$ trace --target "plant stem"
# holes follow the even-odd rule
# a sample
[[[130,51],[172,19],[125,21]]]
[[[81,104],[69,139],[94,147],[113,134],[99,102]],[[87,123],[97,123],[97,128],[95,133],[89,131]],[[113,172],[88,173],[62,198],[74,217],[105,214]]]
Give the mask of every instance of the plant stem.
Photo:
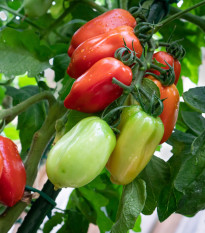
[[[120,0],[120,8],[127,10],[128,4],[128,0]]]
[[[28,185],[32,186],[34,181],[36,177],[37,169],[39,162],[42,156],[47,145],[53,136],[55,132],[55,124],[58,119],[67,111],[63,105],[62,103],[56,102],[50,106],[50,108],[46,119],[42,127],[34,134],[30,150],[29,150],[27,158],[25,165],[27,177],[27,185]],[[25,209],[26,205],[25,203],[19,202],[13,207],[8,209],[4,216],[0,216],[0,232],[3,233],[7,233],[21,213]]]
[[[17,105],[13,107],[8,109],[4,109],[0,111],[0,119],[3,119],[9,117],[11,119],[18,115],[24,111],[32,105],[42,100],[47,99],[49,103],[49,105],[51,105],[56,101],[54,97],[50,92],[46,91],[39,93],[29,98]]]
[[[100,12],[101,13],[106,13],[104,12],[108,11],[108,9],[95,3],[94,1],[90,0],[83,0],[83,2],[85,2],[93,8]]]
[[[32,26],[38,29],[38,30],[42,30],[42,28],[38,25],[34,23],[34,22],[27,18],[23,15],[17,11],[14,10],[1,4],[0,3],[0,8],[1,8],[7,11],[16,16],[18,16],[23,20]]]
[[[205,0],[203,1],[198,3],[186,9],[187,10],[180,11],[164,20],[159,23],[156,27],[155,32],[157,31],[167,24],[176,19],[182,16],[186,13],[194,9],[203,5],[205,5]]]
[[[55,126],[56,122],[67,110],[63,105],[62,103],[56,102],[55,104],[51,106],[46,119],[41,129],[34,134],[32,142],[31,147],[28,153],[26,163],[25,161],[25,166],[27,173],[27,185],[33,186],[32,185],[36,177],[38,164],[44,151],[46,146],[51,139],[55,131]]]
[[[26,216],[22,224],[19,228],[17,232],[20,233],[25,233],[29,232],[36,233],[39,228],[41,224],[46,216],[54,207],[52,204],[47,201],[41,196],[34,202],[34,203]],[[52,183],[48,180],[45,184],[42,190],[42,192],[48,195],[53,201],[57,197],[60,191],[60,189],[56,191],[55,192],[54,187]]]
[[[202,17],[195,15],[194,15],[190,13],[185,13],[185,14],[181,16],[181,18],[186,20],[198,26],[201,30],[205,32],[205,21]],[[170,15],[174,15],[175,14],[181,12],[181,10],[177,8],[173,7],[170,7]]]

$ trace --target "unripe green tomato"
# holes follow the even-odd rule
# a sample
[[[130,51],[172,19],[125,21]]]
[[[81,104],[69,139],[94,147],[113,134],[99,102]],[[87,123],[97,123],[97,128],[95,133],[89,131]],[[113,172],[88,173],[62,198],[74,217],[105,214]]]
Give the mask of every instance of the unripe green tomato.
[[[159,117],[155,118],[145,113],[139,105],[133,105],[123,109],[121,116],[121,121],[118,127],[120,131],[120,133],[117,138],[116,146],[106,166],[111,174],[111,180],[113,183],[125,185],[133,181],[137,176],[144,168],[147,164],[151,158],[157,146],[162,138],[164,131],[164,127],[162,122]]]
[[[112,130],[107,123],[98,117],[87,117],[78,123],[56,143],[49,153],[46,164],[46,169],[49,180],[54,184],[55,188],[70,187],[80,187],[87,184],[95,178],[102,171],[106,164],[114,148],[116,143],[116,139],[115,135]]]
[[[24,0],[24,8],[26,16],[27,16],[31,18],[36,18],[44,15],[50,7],[51,7],[52,3],[53,0]]]

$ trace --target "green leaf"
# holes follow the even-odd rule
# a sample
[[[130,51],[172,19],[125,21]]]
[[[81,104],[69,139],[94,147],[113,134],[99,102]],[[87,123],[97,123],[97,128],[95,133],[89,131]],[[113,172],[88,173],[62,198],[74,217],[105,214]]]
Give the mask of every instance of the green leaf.
[[[184,101],[192,108],[196,111],[203,113],[205,112],[205,104],[204,106],[205,98],[205,87],[196,87],[188,90],[190,91],[184,92],[183,97]]]
[[[166,186],[170,179],[170,169],[167,163],[161,159],[155,156],[154,155],[144,170],[141,172],[139,177],[142,179],[146,182],[146,186],[147,196],[144,208],[142,212],[143,214],[147,215],[151,215],[155,209],[157,205],[160,193],[162,189]]]
[[[120,203],[118,210],[117,219],[116,223],[112,226],[111,233],[124,233],[128,231],[129,229],[133,229],[134,226],[137,218],[140,214],[144,206],[146,198],[146,186],[144,181],[140,179],[135,179],[133,182],[125,186],[124,187]]]
[[[170,184],[165,187],[164,188],[160,194],[157,210],[159,221],[161,222],[167,219],[170,215],[176,211],[177,207],[178,200],[181,196],[181,193],[180,193],[176,190],[173,188],[172,184]]]
[[[41,102],[33,105],[28,108],[25,112],[21,113],[18,117],[18,122],[17,129],[19,130],[19,134],[22,147],[22,149],[21,154],[24,159],[25,152],[29,149],[32,139],[33,135],[42,125],[44,121],[46,115],[46,111],[45,106],[43,102]],[[17,89],[13,87],[8,86],[6,94],[12,97],[13,99],[13,104],[14,106],[21,102],[38,93],[39,93],[39,90],[37,86],[26,86],[20,89]]]
[[[138,216],[133,229],[131,229],[135,232],[141,232],[141,226],[140,228],[141,222],[141,215]]]
[[[0,32],[0,50],[1,56],[5,58],[0,60],[0,73],[4,73],[7,77],[13,77],[19,75],[25,74],[27,72],[28,77],[34,77],[41,72],[50,67],[48,60],[51,55],[50,50],[45,46],[40,44],[40,40],[33,31],[19,31],[7,28]]]
[[[15,140],[19,139],[19,132],[16,128],[16,126],[12,124],[8,124],[4,129],[3,131],[6,136],[7,137],[11,139],[11,140]]]
[[[53,65],[53,69],[55,72],[55,80],[56,82],[62,79],[65,75],[65,73],[70,61],[70,57],[69,59],[68,54],[61,54],[54,57]]]
[[[101,232],[105,232],[110,230],[113,223],[112,222],[106,215],[106,209],[104,208],[109,202],[109,200],[99,193],[94,190],[88,189],[84,187],[82,187],[78,189],[84,197],[85,198],[87,199],[95,210],[97,214],[97,217],[96,222]]]
[[[172,134],[170,138],[168,139],[167,143],[173,146],[172,151],[173,154],[177,156],[183,154],[181,153],[186,154],[190,153],[191,144],[195,138],[195,136],[191,134],[182,132],[178,130],[175,130]]]
[[[5,87],[1,86],[0,87],[0,105],[2,104],[3,98],[4,100],[6,90]]]
[[[62,213],[56,212],[54,216],[52,216],[52,218],[48,220],[45,224],[43,228],[43,233],[50,233],[53,228],[59,224],[61,224],[63,221],[64,214]]]
[[[62,100],[64,100],[69,93],[73,84],[75,80],[75,79],[70,78],[67,74],[66,74],[63,80],[62,81],[62,88],[59,92],[60,98]]]
[[[63,226],[58,232],[59,233],[65,232],[74,233],[78,232],[81,233],[87,233],[88,228],[89,224],[89,223],[78,211],[74,210],[67,210],[67,212],[64,225]]]
[[[68,114],[68,119],[64,129],[65,129],[65,133],[69,131],[71,129],[81,120],[94,114],[85,113],[73,110],[70,110]]]
[[[178,190],[182,192],[188,187],[197,181],[205,184],[205,132],[204,130],[200,136],[196,138],[192,144],[192,156],[187,160],[185,162],[182,166],[176,178],[175,182],[175,186]],[[201,186],[197,187],[197,192],[199,191],[200,187]]]
[[[197,135],[201,134],[203,130],[205,127],[205,119],[200,113],[196,112],[192,112],[182,111],[181,114],[182,118],[185,123],[189,128],[190,129]]]
[[[37,85],[36,79],[34,78],[30,78],[26,75],[21,75],[23,76],[19,76],[17,77],[18,81],[18,85],[19,87],[23,87],[29,85]]]

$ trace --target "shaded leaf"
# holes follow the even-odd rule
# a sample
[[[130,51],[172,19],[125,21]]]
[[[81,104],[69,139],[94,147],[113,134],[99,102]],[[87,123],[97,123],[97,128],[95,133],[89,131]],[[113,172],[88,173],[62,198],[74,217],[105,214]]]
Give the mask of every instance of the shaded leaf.
[[[140,179],[135,179],[133,182],[125,186],[124,187],[120,203],[118,210],[117,219],[115,223],[112,228],[111,233],[124,233],[128,231],[129,229],[133,229],[137,218],[140,214],[144,206],[146,198],[146,186],[144,181]]]
[[[203,113],[205,112],[205,104],[204,106],[205,98],[205,87],[197,87],[195,88],[189,89],[188,91],[183,93],[183,97],[185,102],[186,103],[192,108],[196,111]]]

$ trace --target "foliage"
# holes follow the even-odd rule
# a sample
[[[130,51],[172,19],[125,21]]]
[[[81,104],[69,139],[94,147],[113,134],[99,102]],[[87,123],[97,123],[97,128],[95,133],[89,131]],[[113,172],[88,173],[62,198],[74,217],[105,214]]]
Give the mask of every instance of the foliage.
[[[66,110],[62,107],[62,102],[69,92],[74,81],[66,72],[70,59],[67,55],[68,46],[75,31],[88,21],[101,14],[107,9],[119,8],[122,1],[108,0],[89,1],[91,0],[75,1],[55,0],[50,8],[42,16],[31,18],[25,15],[25,10],[23,6],[23,0],[2,0],[0,4],[0,52],[1,56],[0,63],[0,101],[1,107],[0,116],[4,115],[4,110],[12,109],[10,114],[3,117],[1,124],[2,133],[14,141],[20,139],[22,158],[25,162],[27,170],[31,169],[32,177],[29,181],[30,185],[35,178],[37,166],[41,157],[45,158],[50,148],[56,130],[60,136],[69,130],[81,119],[89,115],[72,110],[65,115]],[[101,232],[125,233],[132,229],[136,232],[140,231],[141,214],[150,215],[157,208],[159,220],[163,221],[175,212],[187,216],[193,216],[199,211],[205,209],[205,120],[204,115],[205,87],[196,87],[183,93],[183,82],[180,80],[177,86],[182,98],[179,111],[179,115],[175,130],[167,142],[172,148],[172,156],[167,162],[154,155],[145,168],[133,182],[124,187],[110,183],[110,174],[105,170],[95,179],[85,186],[74,189],[70,196],[65,211],[56,210],[52,212],[52,216],[44,225],[42,231],[46,233],[51,231],[53,227],[61,225],[57,232],[87,232],[90,223],[97,224]],[[186,55],[181,62],[182,66],[181,76],[188,77],[193,83],[198,84],[199,68],[202,62],[202,49],[205,45],[204,40],[204,28],[200,26],[205,23],[204,19],[205,5],[191,11],[191,16],[187,14],[163,27],[154,35],[159,42],[167,42],[173,31],[172,41],[181,39],[180,43],[186,50]],[[13,224],[25,206],[21,207],[21,211],[16,211],[20,207],[16,206],[10,210],[14,218],[8,225],[0,215],[0,233],[8,232],[4,226]],[[180,9],[184,10],[201,1],[193,0],[184,1]],[[174,14],[180,8],[173,3],[167,17]],[[54,86],[50,86],[47,74],[48,70],[54,74],[53,80]],[[138,5],[139,1],[126,1],[129,8]],[[32,104],[26,102],[25,109],[19,111],[19,104],[32,100]],[[31,154],[38,155],[34,164],[30,159]],[[0,206],[0,212],[4,212],[4,207]],[[49,215],[45,207],[44,209],[45,214]],[[164,50],[161,46],[158,50]]]

